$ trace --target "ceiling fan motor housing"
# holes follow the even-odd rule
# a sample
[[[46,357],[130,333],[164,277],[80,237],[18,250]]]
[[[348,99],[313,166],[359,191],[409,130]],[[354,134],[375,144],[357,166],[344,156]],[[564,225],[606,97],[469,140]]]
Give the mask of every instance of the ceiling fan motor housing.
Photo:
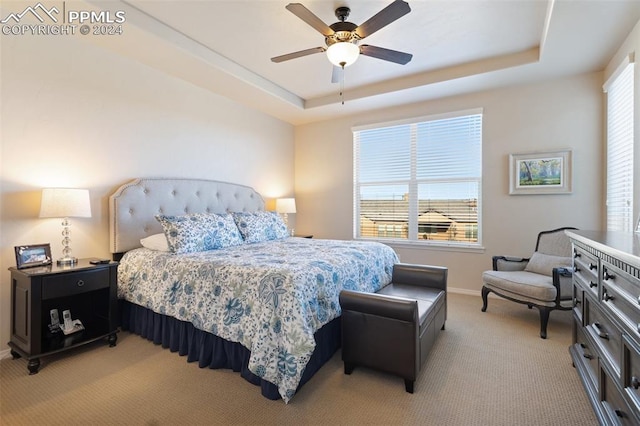
[[[360,39],[354,31],[358,26],[351,22],[337,22],[329,26],[334,32],[334,34],[325,37],[325,41],[328,46],[338,42],[350,42],[356,44]]]

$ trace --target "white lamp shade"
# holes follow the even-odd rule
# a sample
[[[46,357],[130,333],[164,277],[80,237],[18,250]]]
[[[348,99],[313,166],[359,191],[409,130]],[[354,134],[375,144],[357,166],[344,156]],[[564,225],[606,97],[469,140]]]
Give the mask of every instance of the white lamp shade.
[[[358,46],[350,42],[338,42],[328,46],[326,53],[330,62],[336,66],[342,67],[342,66],[346,67],[354,63],[359,58],[360,50]]]
[[[295,200],[294,198],[281,198],[276,200],[276,211],[279,213],[296,213],[296,209]]]
[[[44,188],[42,192],[41,207],[39,217],[44,218],[86,217],[91,217],[91,213],[89,191],[85,189],[49,188]]]

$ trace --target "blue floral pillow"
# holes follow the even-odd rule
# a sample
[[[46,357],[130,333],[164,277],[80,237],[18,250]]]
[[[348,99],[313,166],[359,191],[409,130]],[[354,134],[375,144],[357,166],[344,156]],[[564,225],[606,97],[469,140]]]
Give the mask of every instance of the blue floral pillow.
[[[167,240],[170,251],[174,253],[185,253],[212,250],[242,244],[243,240],[233,218],[230,214],[223,215],[206,213],[197,213],[188,215],[174,216],[157,215],[156,218],[161,224]]]
[[[289,232],[281,217],[276,212],[261,211],[257,212],[249,213],[244,212],[232,213],[233,218],[245,242],[250,243],[260,242],[289,237]]]

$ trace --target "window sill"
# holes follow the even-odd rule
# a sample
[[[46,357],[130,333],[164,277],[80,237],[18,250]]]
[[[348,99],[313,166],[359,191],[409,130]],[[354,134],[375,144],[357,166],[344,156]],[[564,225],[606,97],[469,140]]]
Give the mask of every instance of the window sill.
[[[355,238],[359,241],[376,241],[390,246],[394,248],[425,250],[448,251],[455,252],[484,253],[486,249],[482,246],[476,246],[456,244],[438,243],[429,243],[409,241],[403,241],[387,239],[373,239],[371,238],[361,239]]]

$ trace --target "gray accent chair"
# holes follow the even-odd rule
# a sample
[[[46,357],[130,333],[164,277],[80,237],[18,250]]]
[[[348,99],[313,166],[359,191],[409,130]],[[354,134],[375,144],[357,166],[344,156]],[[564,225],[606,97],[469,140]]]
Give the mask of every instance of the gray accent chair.
[[[564,227],[548,231],[539,232],[534,254],[529,258],[525,258],[502,256],[493,256],[493,270],[485,271],[482,276],[483,280],[482,295],[483,303],[482,312],[486,312],[487,308],[488,296],[490,292],[509,300],[528,305],[529,308],[536,307],[540,313],[540,338],[547,339],[547,328],[550,312],[555,309],[570,310],[573,305],[572,276],[572,245],[564,230],[577,228]]]

